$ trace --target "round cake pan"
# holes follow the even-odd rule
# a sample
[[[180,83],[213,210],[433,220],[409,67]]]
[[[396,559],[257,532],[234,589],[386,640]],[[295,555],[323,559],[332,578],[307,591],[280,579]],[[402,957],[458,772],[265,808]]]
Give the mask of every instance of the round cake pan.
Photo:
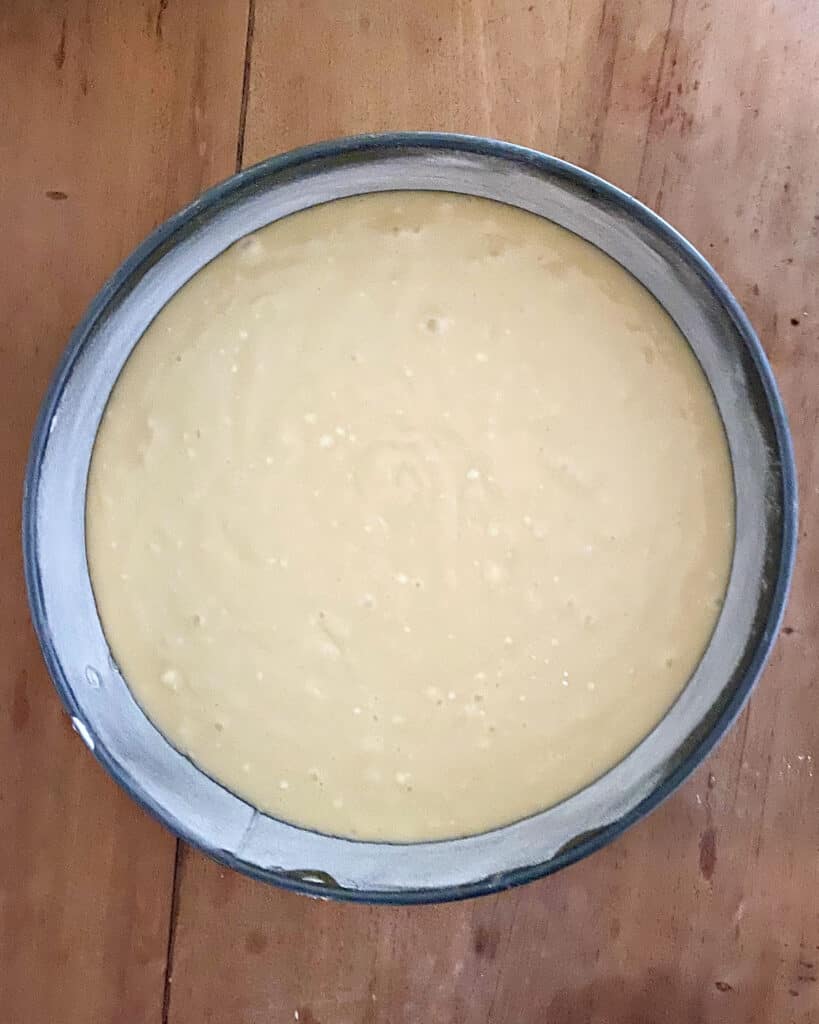
[[[744,313],[708,262],[668,224],[630,196],[581,169],[534,151],[487,139],[443,134],[401,133],[357,137],[323,143],[265,161],[211,189],[156,230],[105,284],[75,331],[45,398],[33,439],[24,493],[23,554],[32,616],[51,677],[79,735],[104,768],[141,804],[175,833],[222,862],[254,877],[311,895],[363,901],[406,903],[450,900],[496,891],[548,874],[598,849],[656,806],[694,769],[736,718],[758,677],[779,629],[794,559],[797,515],[795,469],[786,417],[765,355]],[[510,825],[472,837],[407,844],[353,841],[302,829],[259,812],[206,775],[167,741],[140,710],[110,653],[92,595],[85,549],[85,495],[90,458],[101,415],[126,359],[155,315],[190,277],[237,239],[288,214],[337,198],[371,192],[402,189],[441,190],[487,197],[546,217],[599,247],[636,277],[667,310],[689,342],[712,386],[729,442],[736,500],[736,537],[728,590],[712,639],[690,681],[664,718],[626,758],[597,781],[556,806]]]

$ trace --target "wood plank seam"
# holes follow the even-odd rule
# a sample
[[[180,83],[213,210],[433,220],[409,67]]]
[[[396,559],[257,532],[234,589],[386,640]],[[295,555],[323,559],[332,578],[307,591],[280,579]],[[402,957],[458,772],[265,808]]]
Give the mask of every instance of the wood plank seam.
[[[170,1016],[171,991],[177,923],[179,911],[179,901],[182,876],[182,867],[185,851],[182,840],[176,839],[174,867],[171,890],[171,898],[163,991],[161,1024],[168,1024]],[[249,90],[255,16],[255,0],[248,0],[248,9],[243,66],[242,88],[238,123],[235,168],[237,172],[242,168]],[[158,19],[161,18],[164,9],[161,4]],[[161,35],[158,20],[158,34]]]
[[[255,12],[256,0],[248,0],[248,14],[243,73],[242,91],[237,138],[236,165],[236,172],[242,169],[243,163],[245,132],[249,94],[254,30],[255,26]]]
[[[181,879],[181,868],[184,851],[182,841],[177,838],[171,892],[171,902],[169,910],[169,923],[163,992],[161,1024],[168,1024],[169,1019],[174,950],[178,912],[179,894]]]

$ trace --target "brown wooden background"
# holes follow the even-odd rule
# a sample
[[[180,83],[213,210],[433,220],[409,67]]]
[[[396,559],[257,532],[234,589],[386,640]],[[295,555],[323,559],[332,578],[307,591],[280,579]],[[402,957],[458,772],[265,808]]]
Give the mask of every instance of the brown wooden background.
[[[819,1021],[819,714],[817,707],[819,513],[819,285],[819,3],[815,0],[35,0],[1,0],[0,5],[0,902],[0,1022],[11,1024],[202,1024],[436,1024],[625,1024]],[[496,135],[543,149],[597,171],[647,202],[691,238],[724,275],[757,326],[783,390],[794,430],[801,480],[802,516],[798,569],[783,636],[749,708],[715,756],[660,810],[608,849],[555,877],[506,894],[458,905],[410,909],[337,906],[286,895],[234,875],[180,844],[130,802],[94,763],[70,729],[48,680],[27,617],[19,546],[21,473],[36,409],[69,331],[102,281],[149,230],[204,187],[271,153],[342,133],[389,128],[447,129]]]

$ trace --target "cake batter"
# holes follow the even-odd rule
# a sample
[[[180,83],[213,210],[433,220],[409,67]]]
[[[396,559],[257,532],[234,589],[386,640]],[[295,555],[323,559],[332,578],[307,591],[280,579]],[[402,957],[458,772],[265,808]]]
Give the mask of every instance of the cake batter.
[[[238,242],[196,275],[161,311],[136,347],[111,395],[94,449],[87,495],[87,551],[95,596],[109,645],[135,697],[159,729],[207,773],[262,810],[293,823],[348,837],[409,841],[482,832],[548,807],[588,784],[624,757],[659,721],[687,682],[713,631],[727,583],[733,542],[733,483],[725,436],[708,382],[676,325],[641,284],[595,247],[539,217],[488,200],[438,193],[391,192],[337,201],[286,218]]]

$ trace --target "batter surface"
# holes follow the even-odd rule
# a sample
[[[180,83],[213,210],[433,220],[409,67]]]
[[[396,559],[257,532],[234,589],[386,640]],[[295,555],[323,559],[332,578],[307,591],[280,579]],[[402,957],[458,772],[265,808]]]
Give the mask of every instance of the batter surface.
[[[404,841],[480,832],[545,808],[594,780],[628,753],[668,710],[699,660],[718,616],[733,545],[733,489],[726,441],[708,383],[679,331],[647,291],[599,250],[551,223],[494,202],[445,194],[394,192],[339,201],[286,218],[238,242],[193,278],[158,315],[130,357],[107,406],[93,455],[87,497],[87,549],[94,591],[108,642],[137,700],[164,735],[214,778],[273,816],[333,834]]]

